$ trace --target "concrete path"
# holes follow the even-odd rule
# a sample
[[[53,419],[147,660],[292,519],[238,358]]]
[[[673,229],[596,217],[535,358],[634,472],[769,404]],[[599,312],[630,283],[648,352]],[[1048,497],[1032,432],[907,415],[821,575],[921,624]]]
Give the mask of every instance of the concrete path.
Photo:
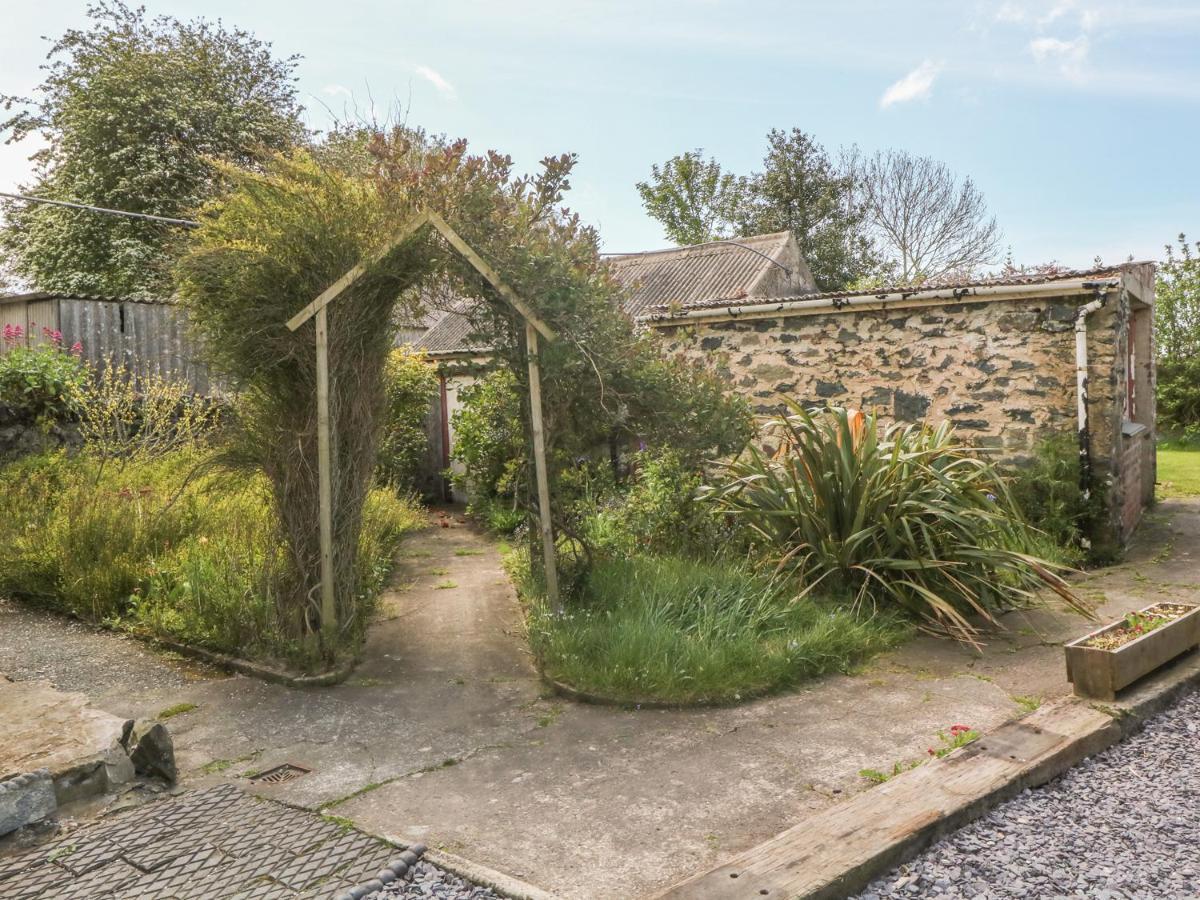
[[[1060,643],[1093,627],[1075,616],[1042,611],[1005,617],[1009,630],[979,656],[947,642],[921,638],[852,675],[825,679],[802,690],[729,710],[637,711],[582,706],[543,697],[520,637],[518,612],[491,542],[458,523],[416,535],[406,543],[404,566],[369,642],[366,660],[345,686],[299,692],[242,678],[217,678],[182,667],[156,687],[157,668],[176,663],[128,658],[125,643],[108,635],[65,635],[60,621],[0,604],[0,671],[32,633],[55,636],[60,648],[39,661],[40,674],[54,680],[78,678],[72,641],[110,642],[129,671],[126,691],[116,667],[111,682],[90,687],[117,715],[144,716],[183,701],[198,706],[169,720],[182,766],[192,783],[219,781],[288,761],[315,771],[265,792],[308,806],[326,805],[370,832],[424,842],[571,898],[629,898],[651,892],[765,839],[867,785],[856,772],[922,756],[938,730],[957,722],[988,730],[1041,701],[1067,693]],[[1081,586],[1110,618],[1156,599],[1199,596],[1192,573],[1200,556],[1200,504],[1175,502],[1158,507],[1126,564],[1089,577]]]

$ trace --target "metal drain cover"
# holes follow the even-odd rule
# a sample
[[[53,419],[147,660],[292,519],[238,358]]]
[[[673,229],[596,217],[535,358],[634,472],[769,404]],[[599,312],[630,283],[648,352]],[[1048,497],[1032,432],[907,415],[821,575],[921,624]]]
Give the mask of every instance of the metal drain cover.
[[[252,776],[251,781],[259,783],[272,784],[278,784],[293,780],[311,772],[313,770],[290,763],[285,763]]]

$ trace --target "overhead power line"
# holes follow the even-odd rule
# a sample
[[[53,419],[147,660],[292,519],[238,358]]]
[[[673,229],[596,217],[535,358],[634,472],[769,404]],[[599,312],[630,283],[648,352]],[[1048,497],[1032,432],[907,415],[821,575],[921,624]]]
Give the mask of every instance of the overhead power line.
[[[166,224],[191,228],[198,227],[200,223],[195,221],[120,210],[78,203],[36,197],[0,191],[0,196],[25,202],[38,203],[130,218],[160,222]]]

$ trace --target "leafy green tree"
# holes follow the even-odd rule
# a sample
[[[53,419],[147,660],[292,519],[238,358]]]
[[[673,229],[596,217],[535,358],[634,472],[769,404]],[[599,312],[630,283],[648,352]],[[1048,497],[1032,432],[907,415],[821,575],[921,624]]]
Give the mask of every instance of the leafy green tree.
[[[88,8],[89,27],[68,30],[52,45],[35,98],[0,94],[0,101],[11,115],[0,123],[10,144],[39,133],[48,145],[32,155],[37,177],[23,190],[39,196],[170,217],[188,217],[221,187],[216,161],[243,167],[255,167],[264,150],[287,148],[304,139],[294,81],[295,57],[277,59],[270,46],[245,31],[198,19],[186,22],[164,16],[148,18],[143,8],[131,8],[119,0],[102,0]],[[13,272],[40,288],[118,295],[159,295],[170,289],[169,271],[179,230],[163,224],[11,201],[3,207],[8,224],[0,233],[0,247],[11,255]]]
[[[1155,336],[1158,354],[1161,360],[1180,361],[1200,355],[1200,241],[1191,246],[1182,232],[1177,239],[1178,249],[1170,245],[1165,246],[1166,259],[1158,267],[1155,308]]]
[[[746,180],[724,172],[716,159],[704,160],[700,149],[671,158],[662,165],[652,164],[650,180],[637,183],[637,188],[648,213],[662,224],[669,238],[681,245],[697,244],[729,237],[733,234],[734,221],[746,190]]]
[[[748,203],[743,206],[739,218],[739,231],[742,235],[788,230],[793,233],[818,286],[824,290],[836,290],[848,286],[874,269],[876,260],[865,226],[865,212],[855,201],[854,181],[852,175],[841,170],[815,138],[796,127],[790,133],[775,128],[768,135],[768,149],[762,172],[751,176]]]
[[[1159,267],[1156,288],[1155,317],[1155,337],[1158,360],[1157,373],[1158,414],[1161,423],[1188,438],[1200,438],[1200,242],[1190,246],[1184,234],[1177,238],[1178,248],[1166,245],[1166,258]]]
[[[790,132],[772,130],[767,137],[769,147],[760,173],[740,177],[723,171],[717,160],[703,160],[700,151],[689,152],[652,167],[650,180],[637,185],[647,212],[662,224],[670,238],[680,244],[698,243],[719,238],[791,230],[819,288],[833,290],[846,287],[875,270],[877,263],[865,221],[865,210],[856,202],[853,175],[838,165],[812,136],[795,128]]]

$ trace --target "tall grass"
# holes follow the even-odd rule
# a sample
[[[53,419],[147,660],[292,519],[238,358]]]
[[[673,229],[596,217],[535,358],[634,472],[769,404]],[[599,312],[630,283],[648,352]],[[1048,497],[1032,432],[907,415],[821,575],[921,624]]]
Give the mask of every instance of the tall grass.
[[[706,492],[719,508],[746,526],[779,570],[792,573],[807,589],[848,597],[857,608],[893,605],[916,617],[926,629],[975,644],[980,624],[994,624],[996,611],[1035,602],[1034,588],[1047,585],[1080,611],[1086,610],[1048,563],[1030,554],[1032,535],[1011,501],[1005,483],[992,466],[955,440],[951,426],[894,425],[881,429],[874,417],[842,409],[808,411],[792,403],[791,413],[770,420],[765,436],[779,448],[771,457],[753,447],[726,467],[726,480]]]
[[[66,612],[89,621],[130,629],[244,657],[275,660],[305,669],[317,665],[310,648],[287,639],[280,625],[279,585],[286,573],[285,548],[273,515],[266,478],[209,467],[207,451],[189,447],[156,456],[113,459],[55,454],[30,457],[0,470],[6,488],[0,496],[0,593]],[[368,496],[360,542],[360,618],[346,624],[346,636],[352,641],[362,634],[374,597],[382,586],[402,534],[419,526],[423,515],[416,504],[379,489]]]
[[[905,628],[893,617],[860,618],[844,608],[825,606],[810,598],[791,603],[795,592],[785,580],[761,576],[739,566],[673,558],[639,557],[599,561],[587,576],[582,596],[566,616],[556,616],[535,600],[527,620],[530,642],[546,675],[582,691],[629,702],[652,701],[687,704],[733,702],[830,672],[841,671],[903,639]]]

